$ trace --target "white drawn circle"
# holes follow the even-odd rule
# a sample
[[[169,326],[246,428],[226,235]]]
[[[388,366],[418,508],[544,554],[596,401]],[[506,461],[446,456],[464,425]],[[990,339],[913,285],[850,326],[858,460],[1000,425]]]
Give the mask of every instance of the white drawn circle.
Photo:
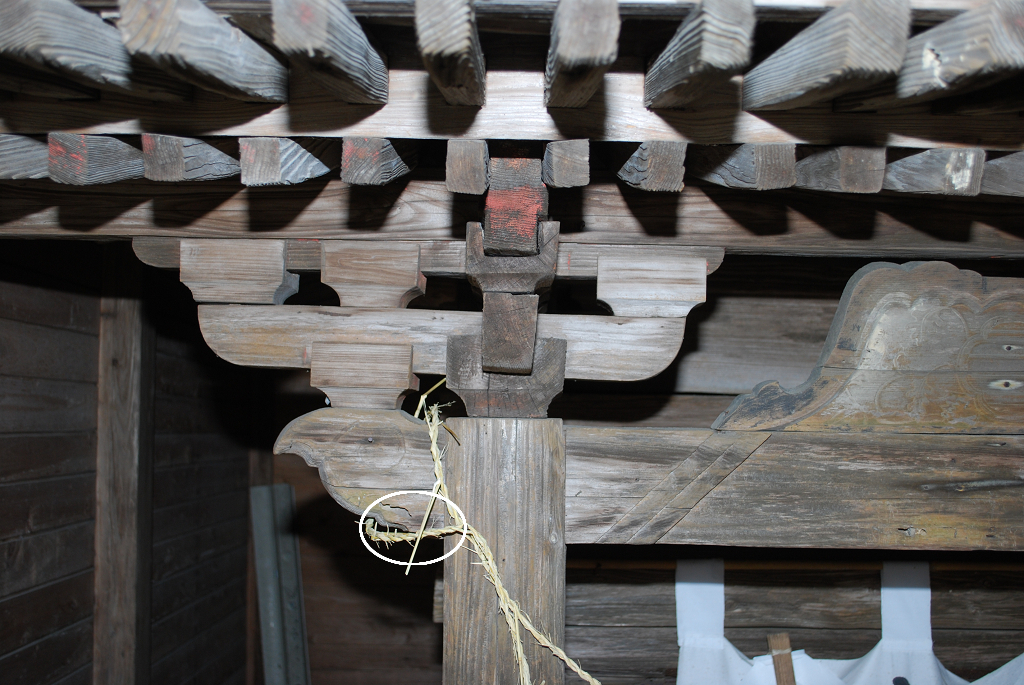
[[[370,546],[364,533],[364,524],[366,516],[372,508],[381,502],[397,495],[410,494],[418,494],[433,498],[440,499],[454,507],[463,523],[462,528],[462,537],[454,548],[440,557],[429,561],[412,562],[412,566],[429,565],[445,560],[460,549],[464,543],[468,532],[468,526],[464,513],[459,506],[449,499],[439,494],[428,491],[412,491],[396,491],[382,496],[369,505],[362,514],[358,523],[358,535],[365,548],[379,558],[390,563],[402,566],[409,566],[410,562],[394,560],[382,555]]]

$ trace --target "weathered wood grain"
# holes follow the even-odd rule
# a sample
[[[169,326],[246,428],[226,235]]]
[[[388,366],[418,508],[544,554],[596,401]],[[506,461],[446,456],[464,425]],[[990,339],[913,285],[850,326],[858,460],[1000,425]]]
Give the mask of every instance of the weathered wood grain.
[[[93,635],[93,627],[89,619],[84,619],[0,659],[0,668],[11,682],[21,683],[57,682],[78,685],[83,682],[87,682],[89,653]]]
[[[755,21],[753,0],[703,0],[697,2],[662,53],[652,63],[645,74],[644,89],[644,105],[650,108],[683,108],[714,89],[725,84],[731,77],[744,69],[749,62]]]
[[[105,136],[50,133],[48,137],[48,176],[55,182],[76,185],[88,185],[108,183],[143,177],[145,172],[143,153],[135,147],[116,138]]]
[[[97,352],[97,342],[94,336],[76,331],[62,330],[0,318],[0,345],[4,350],[4,354],[0,359],[0,374],[25,378],[43,378],[61,381],[96,382],[95,360]],[[73,349],[77,354],[68,354]]]
[[[525,158],[495,158],[490,160],[488,167],[489,179],[489,189],[485,197],[484,220],[484,251],[485,255],[525,256],[538,254],[538,223],[547,220],[548,208],[548,193],[542,179],[543,175],[541,160]]]
[[[542,180],[548,187],[565,188],[587,186],[590,182],[590,161],[589,140],[556,141],[546,144],[542,165]]]
[[[0,317],[9,320],[85,333],[94,336],[98,334],[99,322],[99,305],[97,296],[85,293],[69,292],[65,290],[49,289],[11,282],[0,282]]]
[[[884,263],[870,264],[856,273],[847,286],[815,370],[804,384],[787,392],[772,380],[759,384],[750,395],[740,396],[715,423],[714,428],[737,430],[879,431],[918,433],[1019,433],[1024,422],[1024,331],[1021,327],[1024,285],[1019,279],[985,279],[973,271],[959,270],[947,263],[912,263],[902,266]]]
[[[886,165],[882,189],[905,192],[967,196],[977,195],[980,191],[985,163],[985,150],[976,149],[935,149],[927,150],[890,162]]]
[[[1024,154],[1016,153],[987,160],[984,166],[981,180],[980,193],[985,194],[1020,197],[1024,195]]]
[[[617,177],[629,185],[645,191],[673,192],[677,193],[683,190],[685,169],[684,164],[688,144],[663,141],[649,141],[642,143],[618,172]]]
[[[69,0],[11,0],[0,6],[0,54],[28,65],[57,73],[93,88],[157,101],[180,102],[189,99],[191,87],[156,70],[134,63],[125,47],[117,30],[94,13],[83,9]]]
[[[819,191],[854,193],[876,193],[882,189],[886,163],[886,148],[855,146],[841,146],[824,148],[804,148],[800,151],[807,155],[796,163],[796,180],[793,187]]]
[[[286,242],[279,240],[208,240],[196,241],[185,239],[180,244],[180,279],[191,291],[197,302],[213,302],[259,304],[281,304],[298,290],[299,276],[286,271]]]
[[[38,179],[47,178],[49,174],[49,148],[46,142],[26,136],[4,134],[0,136],[0,179]]]
[[[120,18],[118,24],[124,45],[131,54],[200,87],[233,98],[249,102],[286,102],[288,98],[288,71],[274,57],[241,31],[229,24],[199,0],[119,0]]]
[[[390,140],[379,138],[360,138],[346,137],[343,143],[341,167],[341,177],[344,182],[357,185],[384,185],[409,173],[416,165],[417,157],[415,148],[409,145],[400,145],[397,150]]]
[[[202,181],[232,177],[241,174],[241,168],[238,160],[213,145],[197,139],[155,134],[143,134],[142,145],[145,169],[145,177],[150,180],[171,182],[190,181]]]
[[[42,531],[92,519],[95,511],[95,479],[93,474],[87,473],[42,482],[38,481],[5,484],[0,486],[0,539],[31,535]]]
[[[423,294],[426,288],[426,278],[422,270],[421,246],[415,243],[397,243],[381,244],[375,241],[327,241],[322,244],[321,282],[331,287],[339,296],[340,305],[346,307],[403,308],[413,299]]]
[[[3,410],[0,414],[0,433],[78,432],[94,430],[96,411],[96,385],[91,383],[0,376],[0,396],[3,402]]]
[[[94,522],[88,521],[31,536],[0,542],[0,558],[11,561],[0,567],[0,597],[6,597],[88,569],[93,565],[93,542]]]
[[[565,378],[566,344],[565,339],[540,338],[533,349],[532,367],[530,375],[523,375],[486,372],[482,367],[482,341],[480,336],[450,336],[448,340],[446,374],[448,388],[460,396],[470,417],[495,417],[546,418],[549,404],[561,392]]]
[[[551,23],[551,36],[545,72],[545,104],[549,107],[584,107],[603,82],[604,74],[618,56],[618,41],[620,26],[617,0],[559,0]]]
[[[789,633],[768,633],[767,638],[768,648],[772,658],[776,681],[777,685],[797,685],[793,668],[791,643]]]
[[[290,185],[325,175],[340,165],[341,142],[327,139],[292,139],[272,137],[239,138],[242,184],[247,186]]]
[[[676,259],[668,255],[637,261],[627,256],[619,257],[609,255],[598,257],[597,273],[597,299],[609,306],[617,316],[666,317],[685,317],[693,307],[706,301],[707,261],[697,258]]]
[[[686,161],[688,175],[720,185],[732,188],[767,190],[792,187],[796,181],[796,147],[790,144],[747,144],[736,146],[692,146],[688,148]]]
[[[907,43],[905,55],[895,81],[838,99],[835,105],[838,111],[863,111],[910,104],[936,99],[954,93],[968,91],[1017,74],[1024,68],[1024,7],[1012,0],[994,0],[969,10],[911,38]]]
[[[487,239],[481,224],[474,222],[467,222],[466,230],[464,272],[473,287],[485,292],[498,292],[531,294],[551,285],[554,277],[558,255],[559,222],[540,221],[534,231],[534,243],[537,247],[533,254],[516,256],[486,254]],[[525,229],[530,224],[529,215],[533,208],[527,208],[527,212],[517,215],[511,211],[503,217],[516,219],[519,226]],[[522,236],[512,233],[513,239],[504,243],[520,247],[525,251],[529,244]]]
[[[77,433],[30,435],[0,435],[0,448],[6,456],[0,466],[0,483],[16,482],[77,474],[93,471],[95,467],[95,435],[90,432]]]
[[[536,340],[539,296],[532,294],[516,294],[500,292],[483,292],[482,336],[481,349],[483,371],[490,373],[511,374],[530,374],[534,367],[534,347]]]
[[[53,584],[32,590],[0,602],[0,654],[7,654],[81,620],[86,619],[91,615],[93,602],[93,580],[91,571],[84,571],[60,580]]]
[[[449,139],[447,143],[447,150],[445,172],[445,183],[448,191],[454,193],[463,193],[480,195],[487,191],[489,183],[489,157],[487,144],[486,140],[469,140]]]
[[[565,600],[564,579],[565,555],[564,511],[565,453],[561,422],[556,419],[451,418],[447,422],[461,441],[450,445],[445,460],[445,478],[450,497],[461,507],[469,522],[486,538],[506,589],[539,629],[549,636],[555,644],[563,645]],[[520,681],[507,624],[497,605],[495,592],[468,550],[461,550],[445,562],[444,643],[445,682],[484,682],[511,685]],[[532,680],[558,685],[564,682],[564,665],[527,635],[522,637]],[[446,539],[446,549],[452,549],[456,540]]]
[[[312,354],[310,384],[324,392],[330,400],[331,406],[391,409],[399,408],[407,392],[419,388],[419,380],[412,372],[412,347],[408,345],[382,345],[313,343]]]
[[[307,65],[311,76],[321,85],[346,102],[365,104],[385,104],[388,100],[388,70],[381,56],[371,44],[359,23],[341,0],[272,0],[274,39],[275,46],[293,62]]]
[[[472,0],[415,0],[415,24],[418,50],[432,81],[449,105],[483,106],[485,102],[486,79],[484,58],[479,42]]]
[[[748,110],[790,109],[812,104],[860,89],[896,75],[904,61],[910,27],[910,3],[905,0],[847,0],[823,16],[745,75],[743,81],[743,109]]]

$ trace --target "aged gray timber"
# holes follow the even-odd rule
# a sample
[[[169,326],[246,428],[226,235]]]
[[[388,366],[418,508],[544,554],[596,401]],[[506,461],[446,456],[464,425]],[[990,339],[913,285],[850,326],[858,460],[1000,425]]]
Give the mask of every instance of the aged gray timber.
[[[408,140],[404,145],[400,140],[398,148],[389,140],[381,138],[360,138],[346,137],[343,142],[341,165],[341,177],[344,182],[359,185],[385,185],[407,174],[416,166],[417,158],[415,143]]]
[[[902,192],[968,196],[979,195],[985,162],[985,151],[981,149],[956,149],[946,148],[926,150],[894,161],[886,165],[883,185],[884,189]]]
[[[743,109],[748,110],[791,109],[833,98],[840,94],[860,89],[896,75],[904,61],[910,24],[910,0],[846,0],[843,4],[831,10],[744,76],[743,85]]]
[[[985,194],[1024,197],[1024,153],[1013,153],[986,161],[981,181],[980,193]]]
[[[482,195],[489,187],[489,154],[486,140],[469,140],[449,139],[447,143],[447,149],[445,173],[445,182],[447,190],[453,193],[460,193]]]
[[[324,175],[339,166],[341,141],[326,139],[292,139],[260,137],[239,139],[242,184],[248,186],[291,185]]]
[[[212,145],[198,139],[154,134],[143,134],[142,143],[145,168],[145,177],[151,180],[172,182],[187,181],[204,181],[232,177],[242,173],[239,161]]]
[[[812,190],[851,193],[875,193],[881,190],[886,166],[886,149],[882,147],[840,146],[841,147],[808,148],[800,149],[808,155],[796,163],[796,178],[795,187]]]
[[[388,99],[388,70],[380,55],[370,43],[361,26],[342,0],[272,0],[274,35],[274,44],[294,63],[307,64],[311,76],[321,85],[346,102],[365,104],[385,104]]]
[[[542,180],[549,187],[562,188],[587,186],[590,182],[590,151],[589,140],[552,141],[546,145],[542,164]]]
[[[667,141],[650,141],[642,143],[618,172],[617,177],[629,185],[642,190],[664,192],[680,192],[684,186],[685,163],[687,144]]]
[[[153,100],[180,101],[188,99],[192,89],[187,85],[154,69],[147,69],[133,62],[116,29],[105,22],[95,13],[82,9],[69,0],[5,0],[0,6],[0,55],[17,60],[27,65],[52,71],[91,87]]]
[[[111,183],[124,180],[142,178],[145,173],[143,153],[135,147],[116,138],[105,136],[52,133],[48,135],[49,155],[49,177],[56,182],[77,185],[87,185]]]
[[[459,504],[469,521],[487,540],[506,589],[535,624],[558,645],[564,644],[565,570],[565,452],[561,421],[557,419],[452,418],[446,422],[460,438],[460,443],[451,442],[445,460],[445,479],[450,497]],[[498,685],[516,685],[519,676],[508,627],[498,608],[495,591],[468,550],[461,550],[445,562],[444,633],[444,681],[451,683],[494,683]],[[531,681],[559,685],[564,682],[564,665],[524,633],[524,648],[530,668]],[[446,550],[452,549],[457,540],[448,537],[445,542]]]
[[[47,178],[49,174],[49,148],[47,142],[26,136],[0,134],[0,179],[36,179]]]
[[[415,0],[415,23],[417,38],[417,46],[427,71],[447,103],[451,105],[483,106],[485,99],[485,63],[478,36],[472,0]]]
[[[734,75],[740,73],[749,63],[755,19],[753,0],[701,0],[690,12],[664,50],[653,62],[645,75],[644,88],[644,104],[651,108],[682,108],[716,87],[724,84]]]
[[[908,41],[904,60],[894,83],[886,83],[860,93],[852,93],[836,101],[836,111],[863,111],[923,102],[989,85],[995,81],[1019,74],[1024,68],[1024,4],[1014,0],[992,0],[915,36]]]
[[[602,84],[605,73],[617,57],[620,25],[617,0],[559,0],[553,17],[550,43],[545,73],[545,104],[549,107],[584,107]]]
[[[201,0],[119,0],[121,15],[118,25],[125,46],[130,53],[200,87],[233,98],[249,102],[286,102],[288,98],[288,70],[257,43],[206,6]]]
[[[796,145],[784,144],[746,144],[738,146],[691,146],[688,151],[687,164],[687,174],[720,185],[733,188],[766,190],[792,187],[796,180]]]

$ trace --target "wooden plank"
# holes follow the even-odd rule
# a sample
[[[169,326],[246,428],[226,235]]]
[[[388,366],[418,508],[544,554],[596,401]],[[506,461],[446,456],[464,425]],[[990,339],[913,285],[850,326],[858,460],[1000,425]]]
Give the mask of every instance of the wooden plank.
[[[554,400],[549,408],[549,417],[561,418],[566,426],[588,426],[673,427],[684,426],[706,428],[726,409],[733,399],[733,395],[616,395],[586,394],[566,392]]]
[[[92,611],[93,599],[92,572],[84,571],[54,583],[19,594],[0,603],[0,654],[7,654],[89,617]]]
[[[138,269],[111,251],[104,258],[104,291],[110,294],[100,300],[99,365],[97,416],[96,524],[95,547],[95,592],[93,660],[93,682],[148,682],[150,666],[150,606],[152,538],[153,442],[153,372],[155,352],[155,335],[143,318],[142,301],[132,296],[139,286]]]
[[[512,374],[530,374],[534,367],[534,349],[536,341],[539,296],[531,294],[518,294],[495,292],[483,292],[483,314],[481,350],[482,356],[482,371],[491,373]]]
[[[170,615],[186,606],[195,599],[206,595],[236,579],[245,578],[246,568],[246,551],[242,548],[237,548],[216,556],[159,583],[154,583],[152,598],[152,618],[156,621]]]
[[[205,631],[207,627],[216,623],[238,611],[244,603],[244,579],[239,577],[204,596],[197,598],[194,602],[153,623],[152,653],[154,662],[162,659],[182,644]]]
[[[421,247],[414,243],[395,243],[383,245],[372,241],[330,241],[322,244],[321,282],[335,290],[342,306],[381,308],[403,308],[426,291],[426,279],[421,269]]]
[[[0,485],[0,539],[29,535],[43,531],[91,519],[95,510],[95,476],[89,473],[60,478]]]
[[[232,177],[241,173],[239,161],[213,145],[197,139],[155,134],[145,134],[141,137],[145,168],[145,177],[150,180],[171,182],[186,181],[201,181]]]
[[[418,50],[431,79],[449,105],[461,105],[484,106],[486,77],[484,59],[477,32],[473,3],[469,0],[415,0],[415,24]]]
[[[617,177],[631,186],[645,191],[680,192],[684,186],[683,179],[685,172],[684,164],[687,148],[687,144],[661,141],[643,142],[618,172]]]
[[[0,58],[0,91],[6,91],[13,94],[21,94],[35,97],[62,100],[94,100],[100,98],[100,91],[49,73],[29,68],[16,61]]]
[[[32,683],[58,682],[64,677],[74,673],[89,661],[89,652],[93,638],[93,627],[89,619],[84,619],[12,654],[0,658],[0,669],[4,674],[7,682],[25,685]]]
[[[224,520],[243,517],[247,514],[245,494],[243,490],[234,490],[223,494],[198,500],[187,501],[153,510],[153,538],[156,543],[191,532],[206,525],[212,520]]]
[[[302,64],[309,68],[310,75],[322,86],[346,102],[366,104],[385,104],[388,99],[388,70],[380,55],[370,43],[360,24],[341,0],[272,0],[275,46],[294,63]]]
[[[0,558],[7,560],[0,570],[0,597],[4,597],[36,587],[90,568],[93,563],[93,540],[94,522],[88,521],[51,531],[0,543]]]
[[[796,152],[793,144],[746,144],[738,146],[693,146],[688,149],[687,160],[687,171],[689,175],[720,185],[732,188],[767,190],[792,187],[796,181]]]
[[[1024,195],[1024,154],[1015,153],[986,160],[981,181],[980,193],[985,194],[1020,197]]]
[[[211,240],[195,241],[186,239],[181,242],[180,251],[181,266],[180,279],[191,291],[196,302],[223,302],[261,304],[281,304],[289,297],[298,292],[299,278],[286,270],[286,243],[280,240]]]
[[[397,150],[390,140],[382,138],[363,138],[345,137],[343,145],[341,167],[341,177],[344,182],[356,185],[385,185],[409,173],[416,165],[417,157],[415,147],[408,144],[400,144]]]
[[[97,340],[95,336],[77,332],[0,319],[0,345],[5,353],[0,359],[0,374],[25,378],[45,378],[57,380],[95,383],[96,379],[95,359],[97,352]]]
[[[617,0],[559,0],[551,23],[551,36],[545,72],[545,106],[575,108],[584,107],[602,84],[605,73],[618,56],[618,41],[620,26]]]
[[[408,345],[374,345],[313,343],[312,350],[310,385],[323,391],[328,397],[332,406],[395,409],[400,407],[408,391],[419,389],[419,380],[412,372],[412,347]]]
[[[325,175],[340,165],[340,144],[336,141],[321,139],[304,139],[292,140],[284,138],[259,137],[257,138],[239,138],[242,185],[250,186],[285,185],[296,184]]]
[[[743,81],[743,110],[768,110],[791,109],[812,104],[867,87],[896,75],[904,63],[905,54],[921,54],[907,43],[911,17],[910,3],[905,0],[847,0],[823,16],[745,75]]]
[[[246,519],[234,519],[228,521],[220,522],[192,533],[153,546],[153,581],[157,582],[183,571],[212,556],[245,546],[247,524]]]
[[[754,0],[703,0],[695,5],[661,54],[652,62],[645,75],[644,88],[644,104],[650,108],[682,108],[711,91],[726,84],[732,76],[742,71],[749,64],[755,21]]]
[[[447,149],[445,173],[445,182],[447,190],[452,193],[483,194],[487,190],[489,183],[489,157],[487,144],[486,140],[467,140],[449,139],[447,143]]]
[[[184,501],[204,499],[228,492],[244,489],[246,482],[246,460],[244,454],[221,460],[205,460],[199,463],[163,468],[157,472],[162,486],[154,495],[154,508],[160,508],[177,504]],[[193,438],[188,444],[201,451],[203,445]]]
[[[145,172],[143,153],[133,146],[109,136],[79,135],[64,133],[50,133],[48,137],[49,147],[48,174],[54,182],[81,185],[110,183],[143,177]]]
[[[27,435],[0,435],[0,450],[5,456],[0,465],[0,484],[71,475],[93,471],[95,467],[95,434],[82,433]]]
[[[25,379],[0,375],[0,433],[46,433],[85,432],[94,430],[96,425],[96,385],[92,383],[58,381],[45,379]]]
[[[244,611],[239,611],[218,622],[153,665],[151,683],[155,685],[172,685],[183,682],[201,673],[204,668],[216,663],[227,653],[239,664],[244,660],[244,641],[238,638],[244,631]]]
[[[612,254],[598,257],[597,298],[609,306],[616,315],[623,316],[656,317],[685,317],[693,307],[706,301],[707,261],[697,258],[674,259],[670,256],[650,259],[639,262],[628,257],[618,258]]]
[[[4,3],[0,13],[0,55],[40,68],[57,73],[93,88],[157,101],[182,102],[190,99],[191,87],[144,65],[134,64],[116,29],[102,20],[98,14],[83,9],[69,0],[13,0]]]
[[[882,189],[885,170],[886,148],[857,146],[841,146],[821,148],[802,148],[801,153],[807,155],[797,162],[795,171],[796,179],[794,187],[812,190],[851,193],[876,193]]]
[[[37,179],[48,178],[49,150],[47,143],[37,139],[25,136],[2,134],[0,138],[0,179]]]
[[[448,335],[480,335],[482,313],[401,309],[381,311],[349,308],[293,306],[285,308],[267,306],[200,305],[199,311],[200,324],[207,342],[218,355],[233,363],[248,366],[307,368],[310,361],[304,350],[314,341],[401,344],[413,344],[413,368],[416,373],[444,374]],[[674,359],[682,339],[684,319],[645,319],[599,316],[549,315],[540,314],[537,337],[567,339],[566,378],[622,380],[640,380],[659,372]]]
[[[1024,8],[1011,0],[995,0],[974,8],[916,35],[907,42],[906,53],[895,82],[886,83],[861,93],[853,93],[836,101],[837,111],[863,111],[930,101],[956,92],[965,92],[1020,73],[1024,66],[1024,39],[1019,28],[1024,18]]]
[[[560,646],[564,640],[564,499],[565,457],[561,422],[556,419],[480,419],[452,418],[447,421],[462,443],[450,445],[445,461],[445,477],[450,497],[461,507],[470,523],[487,539],[506,589],[535,624]],[[506,622],[498,610],[496,594],[468,551],[457,554],[445,563],[444,677],[446,682],[491,682],[511,685],[520,681]],[[525,635],[524,646],[532,679],[558,685],[564,681],[564,665]],[[547,579],[541,586],[535,581],[539,577]],[[446,550],[456,543],[446,539]]]
[[[489,190],[485,197],[484,220],[484,253],[488,255],[523,256],[538,254],[538,222],[547,220],[548,208],[548,194],[542,179],[542,160],[522,158],[493,158],[489,164]]]
[[[555,141],[548,143],[545,147],[542,168],[542,180],[548,187],[565,188],[587,186],[590,182],[590,161],[589,140]]]
[[[95,336],[98,332],[99,319],[98,298],[88,294],[70,292],[10,282],[0,282],[0,317],[9,320],[82,332]]]
[[[789,635],[788,633],[768,633],[767,638],[768,648],[772,658],[776,681],[777,685],[796,685],[796,681],[793,666]]]
[[[985,150],[977,149],[931,149],[908,156],[886,164],[882,189],[906,192],[968,196],[977,195],[980,191],[985,161]]]
[[[288,98],[288,70],[253,40],[208,8],[199,0],[119,0],[120,18],[118,24],[125,48],[135,57],[152,63],[186,81],[228,97],[249,102],[286,102]]]

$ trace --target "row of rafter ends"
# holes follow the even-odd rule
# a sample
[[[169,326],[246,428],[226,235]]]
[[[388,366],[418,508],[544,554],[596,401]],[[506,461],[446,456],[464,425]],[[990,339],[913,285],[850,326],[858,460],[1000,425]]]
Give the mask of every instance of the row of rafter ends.
[[[47,140],[14,134],[0,134],[0,180],[47,179],[71,185],[93,185],[144,178],[164,182],[206,181],[239,176],[244,186],[292,185],[340,171],[340,180],[355,185],[385,185],[409,173],[417,165],[417,141],[376,138],[217,138],[204,140],[156,134],[141,135],[141,149],[115,136],[50,133]],[[914,149],[856,146],[801,146],[785,143],[706,146],[666,141],[642,142],[617,172],[623,183],[645,191],[678,193],[687,181],[696,180],[737,189],[766,190],[793,188],[846,193],[875,193],[883,191],[964,196],[989,195],[1024,196],[1024,152],[992,153],[980,148],[950,148]],[[483,194],[489,189],[493,164],[486,140],[448,140],[445,168],[447,189],[452,193]],[[590,143],[586,140],[548,142],[538,170],[538,180],[553,188],[581,187],[590,184]]]
[[[343,0],[273,0],[270,21],[236,19],[234,25],[199,0],[156,0],[162,11],[153,11],[154,0],[120,0],[115,26],[68,0],[8,0],[0,5],[0,57],[49,73],[40,80],[16,70],[1,75],[0,88],[39,95],[53,89],[53,97],[89,97],[75,86],[162,101],[187,101],[192,85],[242,101],[280,103],[289,101],[289,65],[306,68],[314,81],[334,97],[353,104],[386,104],[390,93],[387,62]],[[673,38],[648,67],[644,85],[644,105],[655,109],[685,109],[742,73],[742,107],[746,110],[785,110],[832,100],[838,111],[875,111],[972,92],[1024,73],[1024,34],[1011,28],[1024,22],[1022,0],[988,0],[911,37],[915,4],[908,0],[843,0],[750,70],[758,5],[754,0],[703,0],[688,11]],[[614,0],[560,0],[551,13],[550,41],[544,77],[544,105],[554,108],[583,108],[604,83],[604,74],[618,57],[622,5]],[[470,0],[419,0],[412,6],[417,48],[432,81],[449,105],[483,106],[486,101],[486,67],[475,17],[486,6]],[[996,108],[1023,108],[1021,102],[1006,104],[1006,93],[995,93]]]

